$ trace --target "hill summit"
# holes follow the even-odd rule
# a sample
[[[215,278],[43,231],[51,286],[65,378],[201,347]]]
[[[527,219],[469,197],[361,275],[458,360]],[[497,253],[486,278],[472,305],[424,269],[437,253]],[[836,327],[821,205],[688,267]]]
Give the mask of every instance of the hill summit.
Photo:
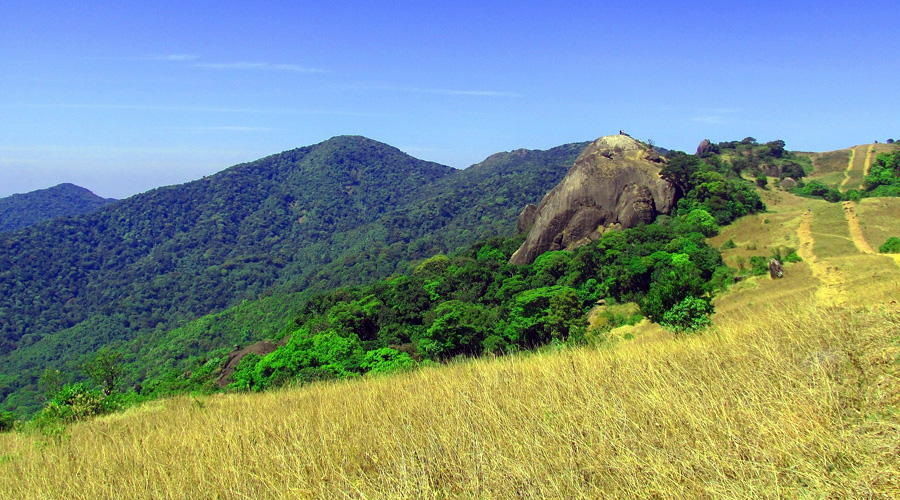
[[[13,231],[59,217],[81,215],[90,213],[117,200],[99,197],[88,189],[69,183],[63,183],[50,188],[38,190],[22,194],[16,194],[0,199],[0,232]]]
[[[575,247],[596,239],[609,228],[626,228],[653,221],[657,215],[669,213],[677,198],[677,187],[660,177],[660,170],[667,161],[649,146],[624,134],[600,137],[584,149],[562,181],[543,198],[536,212],[526,209],[522,216],[533,217],[533,224],[525,242],[509,260],[514,264],[530,263],[543,252]]]

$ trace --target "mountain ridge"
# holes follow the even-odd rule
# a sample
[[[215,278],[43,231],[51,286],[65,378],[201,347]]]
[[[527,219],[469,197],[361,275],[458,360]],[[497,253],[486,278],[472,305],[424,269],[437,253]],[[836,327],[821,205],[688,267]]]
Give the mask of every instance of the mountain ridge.
[[[44,223],[0,236],[0,283],[8,292],[0,300],[0,398],[26,388],[35,393],[38,374],[45,366],[76,368],[80,357],[110,342],[127,341],[153,331],[170,329],[189,321],[271,293],[276,289],[291,291],[339,286],[391,275],[411,260],[453,250],[484,238],[511,231],[520,206],[539,197],[562,177],[581,148],[577,144],[534,155],[530,162],[507,154],[491,169],[460,170],[411,157],[394,147],[359,136],[339,136],[314,145],[293,149],[227,168],[222,172],[180,185],[160,187],[124,200],[101,212]]]

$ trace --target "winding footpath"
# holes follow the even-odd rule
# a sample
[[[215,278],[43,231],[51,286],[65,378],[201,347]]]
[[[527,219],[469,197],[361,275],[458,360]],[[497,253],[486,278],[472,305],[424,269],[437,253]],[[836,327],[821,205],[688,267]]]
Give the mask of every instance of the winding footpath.
[[[856,155],[857,147],[851,148],[851,154],[849,159],[847,168],[844,171],[844,178],[840,185],[840,189],[843,189],[845,185],[846,185],[850,178],[850,174],[852,170]]]

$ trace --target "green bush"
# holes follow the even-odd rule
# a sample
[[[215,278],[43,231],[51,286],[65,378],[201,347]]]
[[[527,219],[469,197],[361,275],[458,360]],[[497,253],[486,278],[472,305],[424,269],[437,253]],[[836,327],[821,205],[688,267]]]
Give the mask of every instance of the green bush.
[[[17,418],[15,414],[11,412],[0,412],[0,432],[7,432],[13,430]]]
[[[783,263],[790,263],[801,262],[802,258],[796,253],[798,251],[792,247],[777,247],[772,250],[772,257]]]
[[[56,422],[65,423],[70,423],[105,414],[118,410],[121,406],[121,396],[117,393],[107,395],[99,391],[90,390],[84,383],[66,384],[47,404],[38,416],[38,420],[50,423]]]
[[[820,181],[811,181],[807,183],[791,190],[794,193],[800,195],[814,197],[820,197],[832,203],[841,201],[842,197],[841,192],[836,189],[830,187]]]
[[[407,353],[398,351],[391,348],[381,348],[366,352],[362,364],[363,369],[370,373],[387,373],[405,370],[415,367],[415,363]]]
[[[879,253],[900,253],[900,238],[894,237],[889,237],[879,248]]]
[[[802,262],[803,259],[795,252],[797,251],[793,251],[793,252],[786,254],[782,262],[785,263],[791,263]]]
[[[676,333],[682,333],[693,332],[708,327],[711,323],[710,316],[714,312],[714,308],[709,299],[700,297],[688,296],[664,313],[660,325],[672,330]]]
[[[768,258],[764,256],[750,256],[751,275],[764,275],[768,273]]]

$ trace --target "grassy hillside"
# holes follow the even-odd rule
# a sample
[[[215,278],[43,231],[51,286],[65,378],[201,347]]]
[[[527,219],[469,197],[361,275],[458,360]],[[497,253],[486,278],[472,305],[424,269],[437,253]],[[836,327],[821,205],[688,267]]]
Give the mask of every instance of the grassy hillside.
[[[862,241],[890,234],[895,201],[871,197],[850,208],[776,191],[761,191],[770,212],[743,218],[710,241],[714,244],[736,243],[723,251],[726,261],[735,262],[788,246],[798,248],[804,262],[787,265],[784,278],[750,277],[716,299],[715,327],[700,335],[676,337],[646,323],[615,332],[606,343],[594,347],[546,349],[540,353],[453,363],[399,375],[311,385],[263,393],[181,397],[159,401],[67,428],[62,435],[0,434],[0,489],[12,498],[246,497],[259,498],[747,498],[895,498],[900,492],[900,306],[900,264],[891,257],[864,252]]]
[[[814,180],[822,182],[827,185],[845,191],[862,189],[863,177],[869,172],[869,168],[878,154],[895,152],[898,148],[896,144],[875,143],[854,146],[850,148],[820,153],[797,153],[800,157],[808,158],[813,166],[813,171],[809,173],[808,180]]]
[[[24,228],[42,222],[60,217],[88,214],[117,200],[99,197],[87,189],[71,184],[65,183],[53,187],[22,194],[17,194],[0,199],[0,233]]]

